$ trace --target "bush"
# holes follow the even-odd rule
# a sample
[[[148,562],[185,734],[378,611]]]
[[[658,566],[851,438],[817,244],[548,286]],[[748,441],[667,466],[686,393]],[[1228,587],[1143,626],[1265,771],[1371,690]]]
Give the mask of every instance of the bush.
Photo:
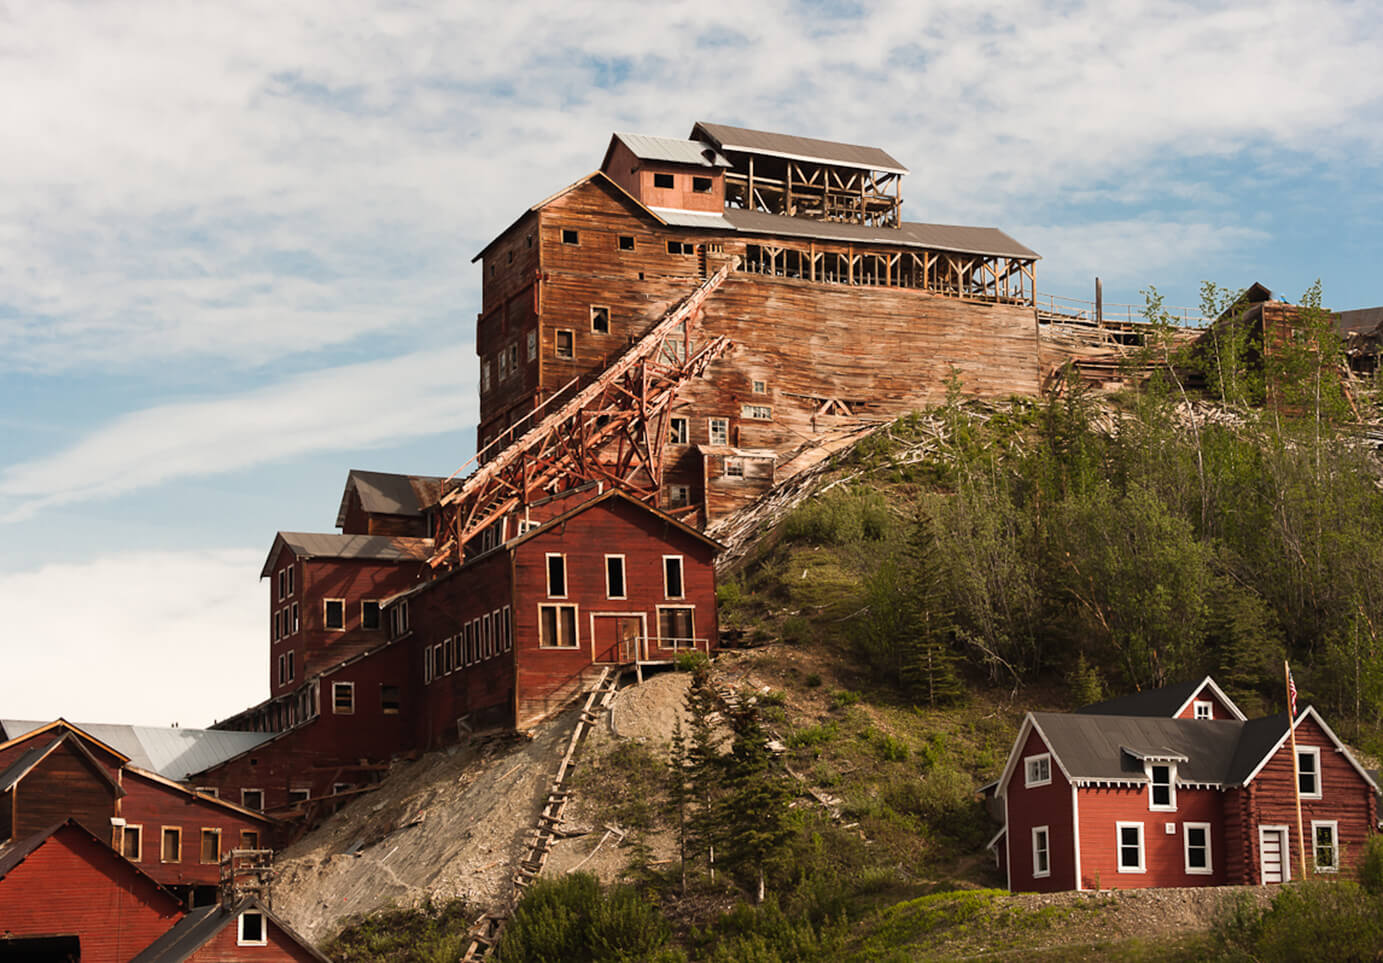
[[[604,893],[593,874],[577,873],[550,880],[540,879],[530,888],[503,932],[495,957],[502,963],[547,963],[558,960],[574,963],[614,960],[647,960],[665,963],[686,959],[679,949],[669,948],[671,928],[660,912],[630,887],[615,887]]]
[[[388,963],[429,963],[433,961],[455,961],[468,946],[470,927],[477,913],[473,907],[460,899],[439,905],[428,902],[414,910],[391,910],[352,920],[325,949],[326,954],[340,963],[372,963],[379,960]]]
[[[782,531],[785,539],[820,545],[848,545],[866,541],[877,541],[885,537],[894,524],[883,495],[877,492],[854,493],[839,491],[832,491],[802,504],[784,519]]]
[[[811,626],[808,619],[799,615],[786,618],[782,625],[780,634],[784,642],[796,644],[809,640]]]
[[[858,692],[847,690],[839,690],[833,694],[831,701],[831,708],[837,710],[858,704],[861,700],[861,696]]]
[[[1359,871],[1359,881],[1366,891],[1374,896],[1383,895],[1383,836],[1371,834],[1367,840]]]
[[[822,677],[817,673],[812,673],[806,676],[805,681],[806,687],[811,688],[821,687],[822,683]]]
[[[1257,957],[1265,960],[1318,961],[1374,960],[1383,952],[1383,922],[1377,901],[1356,884],[1348,881],[1309,881],[1284,888],[1261,919],[1254,945]]]

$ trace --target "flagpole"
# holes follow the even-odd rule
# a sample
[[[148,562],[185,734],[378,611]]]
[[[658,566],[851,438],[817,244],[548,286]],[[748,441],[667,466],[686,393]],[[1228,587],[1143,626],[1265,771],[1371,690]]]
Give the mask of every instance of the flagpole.
[[[1297,751],[1295,735],[1295,707],[1294,688],[1288,663],[1284,661],[1285,680],[1288,692],[1289,717],[1288,722],[1289,727],[1295,804],[1301,865],[1301,878],[1304,882],[1308,877],[1300,791],[1299,757]],[[1316,778],[1320,779],[1319,772]]]

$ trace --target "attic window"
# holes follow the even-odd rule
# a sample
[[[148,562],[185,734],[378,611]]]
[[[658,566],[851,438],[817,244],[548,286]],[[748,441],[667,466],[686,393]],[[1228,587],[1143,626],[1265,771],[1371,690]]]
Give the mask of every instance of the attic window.
[[[1151,764],[1148,769],[1148,773],[1150,788],[1150,810],[1175,811],[1176,805],[1174,782],[1175,770],[1173,766],[1165,764]]]
[[[1302,798],[1320,799],[1322,795],[1320,781],[1320,751],[1318,747],[1304,747],[1297,750],[1299,791]]]
[[[258,811],[263,811],[263,792],[259,789],[242,789],[242,807]]]
[[[675,179],[673,174],[667,173],[654,173],[654,187],[662,189],[671,189],[675,187]]]
[[[1213,703],[1209,701],[1198,701],[1193,702],[1193,714],[1195,719],[1202,720],[1211,720],[1214,718],[1213,713]]]
[[[693,176],[692,181],[692,188],[695,193],[711,193],[712,189],[712,179],[708,177]]]
[[[563,244],[579,245],[579,231],[572,229],[563,229],[561,232],[561,240]]]
[[[627,235],[620,235],[618,238],[618,250],[631,251],[635,249],[635,240],[633,236]]]
[[[1051,784],[1050,753],[1043,753],[1042,754],[1026,757],[1024,761],[1025,769],[1025,787],[1032,787]]]
[[[267,945],[267,931],[263,914],[255,910],[246,910],[239,916],[237,934],[237,945],[249,945],[262,946]]]

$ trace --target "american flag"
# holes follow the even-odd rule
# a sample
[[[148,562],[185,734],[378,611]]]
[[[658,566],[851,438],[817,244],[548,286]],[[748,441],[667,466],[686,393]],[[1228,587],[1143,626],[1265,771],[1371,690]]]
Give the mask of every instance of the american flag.
[[[1288,698],[1289,706],[1289,719],[1294,720],[1296,715],[1296,709],[1297,689],[1289,665],[1287,671]]]

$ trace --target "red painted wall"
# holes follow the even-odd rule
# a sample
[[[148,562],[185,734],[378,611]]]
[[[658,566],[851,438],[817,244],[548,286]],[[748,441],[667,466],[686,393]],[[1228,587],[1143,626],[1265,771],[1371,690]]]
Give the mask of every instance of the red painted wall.
[[[27,774],[14,789],[12,797],[13,815],[12,836],[22,838],[70,818],[74,819],[99,838],[109,838],[110,820],[116,809],[115,788],[96,766],[71,745],[71,737]],[[33,740],[41,744],[57,737],[50,732]]]
[[[202,947],[188,957],[188,961],[199,961],[207,963],[276,963],[280,961],[296,963],[315,963],[316,958],[302,948],[276,925],[268,921],[268,940],[265,946],[237,946],[238,921],[232,921]]]
[[[1206,886],[1226,883],[1226,844],[1224,836],[1224,793],[1218,790],[1178,788],[1175,795],[1176,811],[1150,811],[1147,787],[1096,787],[1078,789],[1077,796],[1080,830],[1082,886],[1090,889]],[[1188,874],[1185,870],[1185,822],[1211,823],[1211,874]],[[1138,873],[1118,871],[1117,822],[1142,822],[1145,872]],[[1174,824],[1175,834],[1166,834],[1166,823]]]
[[[71,827],[63,827],[0,880],[0,932],[17,935],[77,934],[80,938],[83,963],[124,963],[157,938],[183,915],[176,899],[140,875],[108,847]]]
[[[1071,810],[1072,789],[1053,758],[1051,765],[1051,784],[1026,788],[1024,758],[1050,751],[1035,729],[1026,739],[1017,767],[1008,784],[1006,796],[1007,848],[1006,858],[1010,869],[1009,884],[1012,891],[1052,892],[1072,889],[1076,887],[1073,826]],[[1032,829],[1044,825],[1048,826],[1050,877],[1033,877]]]
[[[1213,720],[1231,720],[1237,718],[1207,684],[1186,704],[1183,711],[1174,717],[1185,719],[1194,719],[1195,701],[1208,701],[1212,703]]]

